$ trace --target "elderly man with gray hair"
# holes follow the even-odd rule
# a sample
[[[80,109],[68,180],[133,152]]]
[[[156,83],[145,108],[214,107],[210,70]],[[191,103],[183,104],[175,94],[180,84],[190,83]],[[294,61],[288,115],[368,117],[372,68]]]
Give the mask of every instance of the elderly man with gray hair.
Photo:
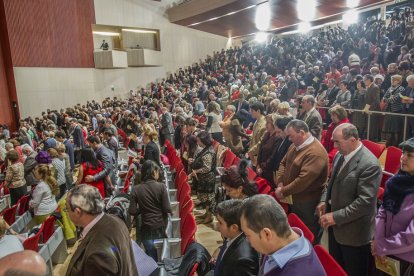
[[[26,158],[23,165],[24,165],[24,176],[26,181],[26,185],[29,186],[34,186],[38,184],[39,180],[37,180],[34,174],[34,170],[38,163],[36,160],[37,152],[33,150],[33,149],[30,145],[26,144],[22,146],[22,151]]]
[[[98,189],[89,185],[83,184],[75,187],[67,194],[66,206],[68,214],[73,223],[78,226],[83,228],[80,238],[80,242],[77,249],[74,253],[68,267],[66,274],[67,276],[82,275],[122,275],[120,276],[138,275],[137,269],[135,263],[129,232],[125,224],[119,218],[103,213],[104,203],[102,198]]]

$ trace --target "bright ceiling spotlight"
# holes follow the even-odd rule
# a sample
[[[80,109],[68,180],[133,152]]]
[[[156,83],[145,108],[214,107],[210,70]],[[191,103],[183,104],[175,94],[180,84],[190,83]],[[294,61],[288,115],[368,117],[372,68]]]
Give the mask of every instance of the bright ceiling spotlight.
[[[360,1],[358,0],[347,0],[346,4],[348,8],[354,8],[358,6]]]
[[[255,37],[255,40],[259,43],[263,43],[267,40],[268,36],[268,34],[264,32],[258,32]]]
[[[303,22],[299,23],[298,27],[298,31],[302,33],[306,33],[310,31],[311,29],[311,24],[308,22]]]
[[[316,11],[316,0],[298,0],[297,3],[297,14],[299,19],[303,21],[310,21],[314,19]]]
[[[353,24],[358,22],[359,15],[357,11],[355,10],[350,10],[343,14],[343,22],[347,24]]]
[[[265,2],[265,3],[258,5],[256,10],[255,21],[256,28],[261,31],[265,31],[266,30],[270,27],[271,15],[270,10],[270,6],[269,2]]]

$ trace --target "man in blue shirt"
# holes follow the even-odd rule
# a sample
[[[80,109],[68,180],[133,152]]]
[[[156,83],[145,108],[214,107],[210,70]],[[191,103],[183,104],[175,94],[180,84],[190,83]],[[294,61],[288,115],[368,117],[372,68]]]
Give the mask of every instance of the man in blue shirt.
[[[255,195],[245,201],[241,209],[241,227],[252,247],[257,251],[262,254],[261,265],[258,276],[266,275],[268,276],[283,275],[326,275],[322,266],[309,241],[303,235],[302,231],[298,228],[290,228],[285,212],[275,199],[268,195]]]

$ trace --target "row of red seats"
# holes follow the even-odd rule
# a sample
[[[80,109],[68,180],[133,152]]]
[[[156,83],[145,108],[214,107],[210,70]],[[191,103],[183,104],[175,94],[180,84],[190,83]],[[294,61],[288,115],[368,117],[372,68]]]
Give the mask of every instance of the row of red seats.
[[[329,253],[327,250],[320,245],[315,245],[314,248],[315,252],[317,255],[328,276],[346,276],[347,274],[343,269]],[[288,216],[288,222],[291,227],[296,227],[302,230],[303,234],[310,242],[312,245],[314,242],[314,235],[301,219],[294,213],[290,213]]]
[[[188,182],[188,177],[184,169],[182,162],[171,143],[167,140],[165,143],[166,149],[166,155],[171,165],[171,169],[175,171],[175,182],[177,189],[177,198],[179,202],[180,223],[181,241],[181,253],[183,256],[189,244],[195,241],[195,235],[197,228],[196,222],[193,213],[194,204],[191,198],[191,188]]]

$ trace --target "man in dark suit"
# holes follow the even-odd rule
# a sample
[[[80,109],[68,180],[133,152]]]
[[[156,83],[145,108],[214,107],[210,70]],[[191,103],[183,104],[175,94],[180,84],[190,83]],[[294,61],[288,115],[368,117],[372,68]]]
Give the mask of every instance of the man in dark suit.
[[[87,137],[87,141],[91,148],[95,151],[97,159],[104,164],[104,170],[98,173],[93,176],[92,175],[88,175],[84,178],[87,183],[92,182],[98,181],[104,178],[109,175],[111,183],[105,181],[105,189],[107,190],[108,188],[113,189],[113,185],[115,184],[115,177],[116,159],[113,151],[105,147],[100,141],[99,137],[91,135]]]
[[[83,184],[75,187],[67,194],[66,207],[70,218],[75,225],[84,229],[80,235],[79,244],[70,261],[66,276],[85,275],[106,275],[133,276],[138,275],[137,269],[135,263],[129,231],[124,223],[119,219],[111,215],[105,214],[103,211],[104,204],[98,189],[89,185]]]
[[[160,132],[160,145],[163,146],[165,142],[165,140],[169,140],[172,144],[174,142],[172,138],[173,132],[174,134],[174,129],[171,115],[168,111],[166,107],[163,107],[162,110],[162,114]]]
[[[70,118],[71,130],[70,135],[72,136],[73,140],[75,156],[75,160],[78,164],[80,162],[80,158],[81,150],[85,146],[84,139],[81,127],[78,125],[78,121],[76,118],[72,118],[71,120]]]
[[[364,111],[368,113],[368,115],[370,111],[380,111],[380,90],[378,86],[374,82],[374,78],[371,74],[364,75],[364,81],[367,91],[365,97],[365,101],[366,105]],[[380,115],[376,114],[371,114],[369,118],[370,118],[370,124],[369,135],[368,139],[376,142],[380,140],[380,125],[379,123],[380,119]]]
[[[328,229],[329,241],[329,252],[350,276],[359,275],[368,275],[368,270],[370,251],[370,245],[374,232],[377,199],[377,195],[382,176],[381,167],[377,158],[360,142],[357,129],[354,125],[348,123],[339,125],[333,132],[333,140],[338,150],[338,154],[334,157],[332,172],[326,188],[321,198],[321,202],[317,207],[317,213],[320,218],[320,223],[323,228]]]
[[[259,268],[259,259],[258,254],[249,244],[245,234],[241,231],[240,220],[240,214],[239,212],[243,202],[242,200],[227,200],[220,203],[216,208],[216,212],[218,223],[218,228],[221,234],[225,238],[225,242],[220,249],[219,254],[215,261],[214,276],[230,276],[257,275]]]
[[[241,91],[238,97],[238,101],[232,103],[236,108],[236,113],[243,109],[247,111],[249,111],[249,104],[245,99],[244,95],[243,95],[242,91]]]
[[[302,107],[305,111],[306,114],[304,118],[305,123],[308,125],[310,133],[316,138],[316,139],[321,140],[322,128],[322,120],[321,116],[319,112],[315,107],[316,101],[313,95],[307,95],[303,97],[302,102]]]

